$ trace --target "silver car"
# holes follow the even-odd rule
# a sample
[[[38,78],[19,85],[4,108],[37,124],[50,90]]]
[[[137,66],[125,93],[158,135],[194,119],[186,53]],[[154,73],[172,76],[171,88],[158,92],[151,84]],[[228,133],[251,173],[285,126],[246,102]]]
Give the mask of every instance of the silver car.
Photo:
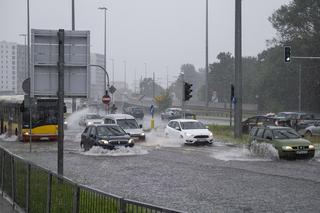
[[[313,124],[305,128],[306,129],[299,130],[300,135],[304,135],[306,137],[319,136],[320,134],[320,121],[315,121]]]

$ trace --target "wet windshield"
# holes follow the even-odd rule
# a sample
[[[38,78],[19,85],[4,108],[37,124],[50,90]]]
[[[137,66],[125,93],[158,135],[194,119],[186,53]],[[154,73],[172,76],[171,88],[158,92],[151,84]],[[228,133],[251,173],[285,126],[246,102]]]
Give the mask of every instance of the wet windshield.
[[[273,130],[274,138],[277,139],[293,139],[300,138],[299,134],[294,130],[292,129],[279,129],[277,130]]]
[[[101,119],[101,116],[97,114],[89,114],[91,115],[86,115],[86,118],[89,119]]]
[[[180,123],[182,128],[183,129],[206,129],[206,127],[200,122],[182,122]]]
[[[135,119],[119,119],[118,121],[117,119],[117,124],[124,129],[138,129],[139,127]]]
[[[122,136],[126,134],[119,126],[101,126],[97,127],[98,136]]]

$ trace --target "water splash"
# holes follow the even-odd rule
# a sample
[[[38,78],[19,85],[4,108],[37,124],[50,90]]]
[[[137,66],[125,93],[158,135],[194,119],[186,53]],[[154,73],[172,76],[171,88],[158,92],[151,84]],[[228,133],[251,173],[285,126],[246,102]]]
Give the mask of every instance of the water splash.
[[[184,141],[182,139],[178,138],[170,138],[166,136],[165,137],[164,131],[162,128],[160,128],[152,130],[146,134],[146,139],[147,137],[146,143],[140,144],[144,146],[155,147],[159,148],[162,147],[180,147],[184,145]]]
[[[258,143],[254,141],[252,141],[250,147],[250,152],[258,156],[271,159],[274,160],[279,160],[279,156],[278,152],[271,144],[265,143]]]
[[[13,135],[9,137],[7,133],[2,134],[0,135],[0,139],[3,141],[17,141],[18,139],[19,138],[15,135]]]
[[[148,154],[148,151],[138,146],[135,146],[131,148],[130,147],[126,148],[127,147],[119,147],[118,149],[112,150],[104,149],[101,147],[93,146],[90,150],[85,152],[82,150],[81,149],[80,154],[81,154],[89,156],[128,156],[139,155],[143,155]]]

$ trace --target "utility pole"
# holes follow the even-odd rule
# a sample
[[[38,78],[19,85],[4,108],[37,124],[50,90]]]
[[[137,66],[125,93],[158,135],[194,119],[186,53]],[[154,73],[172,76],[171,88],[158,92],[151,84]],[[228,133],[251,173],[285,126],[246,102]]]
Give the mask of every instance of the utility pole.
[[[238,138],[242,136],[241,122],[242,120],[242,34],[242,29],[241,27],[242,23],[241,16],[242,18],[241,11],[241,0],[235,0],[235,101],[234,105],[235,109],[234,118],[234,137]]]
[[[76,30],[75,29],[75,5],[74,0],[72,0],[72,31]],[[75,112],[76,110],[76,98],[73,97],[72,100],[72,112]]]
[[[124,84],[125,91],[127,89],[126,76],[126,59],[124,62],[124,82],[125,86]]]
[[[30,62],[30,9],[29,0],[27,0],[27,40],[28,44],[27,51],[27,59],[28,73],[28,77],[30,81],[29,88],[29,106],[28,104],[29,110],[29,152],[33,151],[32,150],[32,105],[31,103],[33,100],[34,95],[32,91],[32,86],[30,85],[34,85],[32,83],[33,79],[31,79]]]
[[[155,99],[155,74],[153,71],[153,99]]]
[[[206,71],[205,82],[205,94],[206,110],[206,115],[208,112],[209,101],[208,98],[208,89],[209,91],[208,84],[208,71],[209,67],[208,62],[208,0],[206,0],[206,57],[205,64],[206,62],[205,67]]]
[[[302,78],[301,73],[301,68],[302,70],[301,66],[301,62],[299,65],[299,92],[298,96],[299,106],[298,104],[299,108],[299,112],[301,112],[302,108],[302,104],[301,97],[302,99],[301,94],[302,96],[301,91],[302,87],[302,83],[301,80],[302,82],[301,76]]]

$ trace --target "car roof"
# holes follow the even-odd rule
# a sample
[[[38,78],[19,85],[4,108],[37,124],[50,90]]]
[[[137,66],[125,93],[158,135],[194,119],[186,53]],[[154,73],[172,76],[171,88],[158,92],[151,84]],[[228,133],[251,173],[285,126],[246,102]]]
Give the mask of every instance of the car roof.
[[[183,109],[179,108],[167,108],[167,110],[179,110],[179,111]]]
[[[174,119],[170,121],[184,122],[200,122],[198,120],[190,119]]]
[[[98,127],[103,126],[120,126],[116,124],[91,124],[86,127],[89,127],[94,126]]]
[[[103,117],[105,117],[105,118],[120,119],[135,119],[134,117],[128,114],[109,114]]]
[[[289,127],[279,126],[259,126],[256,128],[264,128],[273,130],[280,129],[293,129]]]

